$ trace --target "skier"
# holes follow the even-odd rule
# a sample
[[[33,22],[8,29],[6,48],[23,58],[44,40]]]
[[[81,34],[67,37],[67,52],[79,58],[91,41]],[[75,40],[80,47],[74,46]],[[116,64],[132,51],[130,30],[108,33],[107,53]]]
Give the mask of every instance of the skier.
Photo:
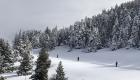
[[[79,57],[77,57],[77,61],[79,61]]]
[[[57,57],[58,59],[58,55],[57,53]]]
[[[116,60],[116,64],[115,62],[116,67],[118,67],[118,62]]]

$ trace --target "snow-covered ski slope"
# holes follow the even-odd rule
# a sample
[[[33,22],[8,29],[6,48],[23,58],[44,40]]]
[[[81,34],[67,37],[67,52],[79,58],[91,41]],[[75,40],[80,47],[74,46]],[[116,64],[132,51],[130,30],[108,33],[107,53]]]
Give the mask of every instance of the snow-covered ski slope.
[[[56,49],[49,52],[51,61],[52,61],[51,67],[49,70],[49,77],[50,77],[54,74],[56,69],[59,62],[61,60],[64,67],[64,70],[69,80],[140,80],[140,50],[132,49],[127,50],[125,49],[120,49],[116,51],[111,51],[108,49],[104,49],[100,50],[95,53],[84,53],[82,49],[74,49],[70,52],[68,52],[69,48],[66,46],[59,46],[61,47],[56,47]],[[8,76],[7,80],[25,80],[25,76],[19,76],[21,77],[16,76],[16,73],[8,73],[2,75]],[[33,54],[35,58],[34,61],[37,59],[38,54],[39,50],[33,50]],[[118,61],[119,65],[119,67],[115,68],[115,62]],[[29,80],[30,75],[28,76],[26,76],[26,80]],[[77,61],[77,57],[81,58],[80,59],[80,61]],[[59,58],[55,58],[57,57],[57,54]]]
[[[140,50],[134,49],[125,49],[125,48],[114,51],[112,51],[109,49],[108,48],[99,50],[97,52],[93,53],[94,52],[88,53],[84,53],[82,49],[74,49],[70,52],[68,52],[69,48],[70,47],[64,46],[60,46],[62,47],[57,47],[56,49],[49,52],[50,56],[52,57],[56,57],[58,53],[59,58],[75,61],[77,60],[77,57],[80,57],[80,63],[81,61],[83,62],[95,64],[100,65],[107,67],[111,67],[115,66],[115,62],[118,61],[119,65],[119,68],[129,69],[130,71],[130,69],[133,70],[140,70]]]

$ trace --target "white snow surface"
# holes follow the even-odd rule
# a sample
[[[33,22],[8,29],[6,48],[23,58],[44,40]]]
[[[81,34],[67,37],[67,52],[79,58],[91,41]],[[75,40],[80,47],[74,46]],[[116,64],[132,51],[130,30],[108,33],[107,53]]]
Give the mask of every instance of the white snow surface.
[[[66,78],[67,76],[69,80],[140,80],[140,76],[139,78],[140,72],[140,50],[132,49],[120,49],[115,51],[111,51],[108,49],[103,49],[99,50],[95,53],[84,53],[82,49],[74,49],[70,52],[66,52],[70,49],[66,46],[59,46],[61,47],[56,47],[56,49],[51,51],[49,51],[51,62],[52,60],[51,66],[49,70],[49,77],[56,73],[55,71],[58,65],[59,61],[62,61],[63,67],[64,65],[64,70],[66,74]],[[29,78],[31,75],[24,77],[26,76],[17,76],[15,71],[12,73],[6,73],[1,75],[7,77],[7,80],[30,80]],[[38,54],[38,53],[40,49],[35,49],[37,50],[33,50],[34,61],[36,61]],[[115,62],[118,61],[119,65],[119,67],[115,68]],[[80,57],[80,61],[77,61],[77,57]],[[59,58],[55,58],[58,54]]]

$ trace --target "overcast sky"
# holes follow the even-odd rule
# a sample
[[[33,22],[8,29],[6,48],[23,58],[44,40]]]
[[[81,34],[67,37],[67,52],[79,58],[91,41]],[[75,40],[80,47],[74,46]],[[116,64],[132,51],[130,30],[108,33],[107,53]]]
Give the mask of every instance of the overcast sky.
[[[68,27],[69,25],[74,23],[74,22],[79,20],[85,17],[86,16],[90,17],[99,13],[104,9],[107,9],[116,5],[116,4],[120,4],[127,1],[131,1],[129,0],[0,0],[0,37],[3,37],[3,35],[5,39],[12,39],[14,34],[21,29],[27,30],[28,29],[35,29],[44,30],[46,26],[53,27],[57,25],[60,28],[64,27]]]

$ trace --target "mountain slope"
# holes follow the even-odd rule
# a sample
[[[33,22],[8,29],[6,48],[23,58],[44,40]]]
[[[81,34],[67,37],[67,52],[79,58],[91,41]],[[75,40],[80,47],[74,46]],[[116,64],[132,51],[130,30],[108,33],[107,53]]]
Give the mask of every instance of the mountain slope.
[[[140,58],[140,51],[138,50],[132,49],[128,50],[126,49],[122,49],[115,51],[110,51],[108,48],[99,50],[95,53],[87,53],[81,52],[84,50],[82,49],[75,49],[71,52],[67,52],[69,49],[69,47],[65,46],[59,46],[61,47],[56,47],[56,49],[49,52],[51,61],[52,61],[51,67],[49,70],[49,77],[50,77],[54,74],[56,69],[59,62],[60,61],[62,61],[66,75],[69,79],[70,80],[91,80],[95,79],[96,80],[129,80],[139,80],[140,68],[140,62],[139,64]],[[15,72],[11,73],[6,73],[1,75],[9,77],[6,79],[8,80],[25,80],[25,76],[16,76],[18,75]],[[35,62],[36,60],[38,55],[39,49],[35,49],[37,50],[33,50],[34,60]],[[117,68],[115,66],[115,61],[117,60],[119,64]],[[78,55],[80,57],[80,61],[78,63],[77,59]],[[29,80],[30,75],[28,76],[26,76],[26,80]],[[55,58],[57,57],[57,53],[59,58]]]

